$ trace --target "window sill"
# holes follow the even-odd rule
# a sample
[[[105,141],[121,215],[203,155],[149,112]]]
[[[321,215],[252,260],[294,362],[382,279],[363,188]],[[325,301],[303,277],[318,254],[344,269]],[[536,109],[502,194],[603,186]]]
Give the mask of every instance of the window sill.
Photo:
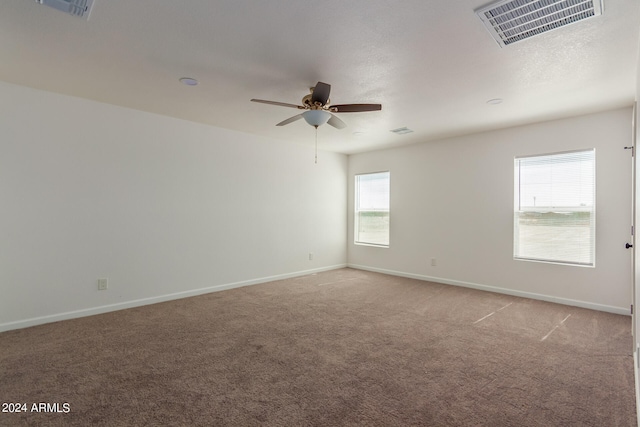
[[[389,248],[389,245],[385,245],[369,243],[359,242],[354,242],[354,245],[359,246],[364,246],[382,248]]]

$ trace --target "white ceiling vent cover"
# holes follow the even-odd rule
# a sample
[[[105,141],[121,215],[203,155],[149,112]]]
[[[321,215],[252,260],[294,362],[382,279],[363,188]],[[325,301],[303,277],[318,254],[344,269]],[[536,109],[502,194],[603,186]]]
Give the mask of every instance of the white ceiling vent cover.
[[[399,135],[411,133],[414,131],[406,127],[397,128],[397,129],[389,130],[392,132]]]
[[[475,11],[486,27],[500,46],[505,46],[584,19],[602,14],[603,9],[601,0],[504,0],[493,3]]]
[[[86,20],[88,20],[89,16],[94,0],[35,0],[37,3],[49,6],[53,8],[61,11],[66,12],[72,15],[84,18]]]

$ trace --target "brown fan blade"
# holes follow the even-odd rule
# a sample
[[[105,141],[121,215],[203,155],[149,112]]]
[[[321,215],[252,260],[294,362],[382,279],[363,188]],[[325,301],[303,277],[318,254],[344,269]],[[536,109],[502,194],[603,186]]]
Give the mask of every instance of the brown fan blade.
[[[252,102],[255,102],[267,104],[281,106],[299,109],[304,109],[305,107],[293,104],[280,102],[271,101],[258,99],[251,99]]]
[[[283,121],[277,124],[276,126],[283,126],[303,118],[303,115],[301,114],[297,114],[299,115],[294,116]]]
[[[317,101],[323,106],[326,104],[329,98],[331,87],[331,85],[322,82],[318,82],[314,88],[312,94],[311,101],[314,105]]]
[[[332,114],[331,115],[331,116],[327,122],[330,125],[338,129],[344,129],[347,125],[340,119],[336,116]]]
[[[348,112],[359,112],[376,111],[381,110],[382,107],[381,104],[342,104],[340,105],[331,105],[330,111],[335,112],[341,113]]]

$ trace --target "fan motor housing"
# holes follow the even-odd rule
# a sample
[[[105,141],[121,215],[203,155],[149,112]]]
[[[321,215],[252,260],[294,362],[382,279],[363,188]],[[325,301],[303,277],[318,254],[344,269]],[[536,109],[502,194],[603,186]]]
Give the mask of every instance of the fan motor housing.
[[[311,109],[322,109],[327,107],[331,104],[329,98],[324,106],[318,103],[314,105],[311,100],[312,98],[312,94],[308,94],[302,98],[302,104],[306,106]]]

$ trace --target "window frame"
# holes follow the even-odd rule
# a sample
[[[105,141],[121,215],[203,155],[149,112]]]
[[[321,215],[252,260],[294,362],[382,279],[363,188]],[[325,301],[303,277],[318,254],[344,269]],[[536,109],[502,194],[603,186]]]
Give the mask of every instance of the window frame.
[[[513,259],[519,261],[525,261],[594,268],[596,264],[596,183],[596,148],[586,148],[574,150],[558,152],[519,156],[514,157],[514,193],[513,226]],[[518,161],[524,159],[542,158],[556,156],[569,155],[574,153],[591,153],[592,169],[592,180],[591,184],[592,192],[591,196],[592,202],[590,206],[563,206],[559,210],[557,206],[550,206],[545,209],[536,210],[529,207],[523,208],[521,205],[521,190],[520,179],[521,171]],[[541,214],[548,213],[562,214],[584,212],[589,212],[589,242],[590,246],[589,250],[590,260],[587,262],[574,261],[566,259],[562,259],[557,256],[548,256],[544,257],[526,256],[519,252],[520,244],[520,236],[519,229],[520,225],[518,214],[527,212]]]
[[[354,177],[354,219],[353,223],[354,229],[354,244],[361,246],[369,246],[383,248],[389,248],[391,239],[390,232],[390,197],[391,189],[390,170],[382,171],[370,172],[355,174]],[[363,176],[375,175],[379,175],[382,174],[386,174],[387,176],[388,187],[387,200],[388,201],[386,210],[382,210],[360,209],[360,191],[361,193],[359,178]],[[388,224],[386,231],[386,243],[379,243],[363,240],[360,235],[360,212],[386,212]]]

